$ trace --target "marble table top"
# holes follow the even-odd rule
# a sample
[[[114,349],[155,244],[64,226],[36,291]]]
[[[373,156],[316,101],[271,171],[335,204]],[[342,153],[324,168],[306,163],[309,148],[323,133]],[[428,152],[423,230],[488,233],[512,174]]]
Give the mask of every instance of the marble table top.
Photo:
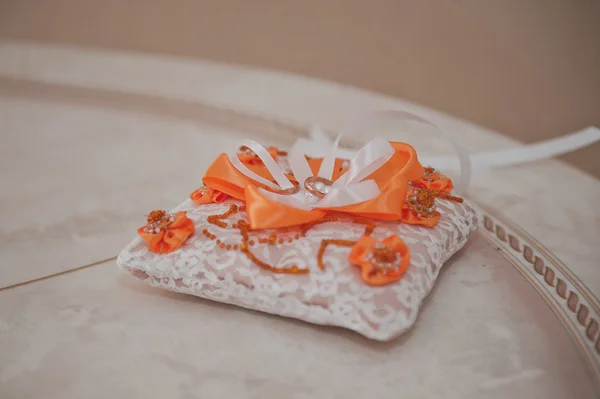
[[[118,272],[113,259],[132,238],[149,209],[174,207],[194,189],[216,153],[228,150],[245,137],[287,147],[313,124],[337,132],[351,116],[377,109],[404,109],[420,113],[458,134],[470,152],[520,145],[503,135],[411,103],[313,79],[208,62],[5,41],[0,41],[0,177],[2,230],[0,276],[0,398],[219,397],[404,397],[594,397],[598,392],[598,322],[600,213],[596,206],[600,188],[599,181],[559,161],[550,160],[501,169],[476,170],[467,195],[489,212],[481,234],[449,262],[416,327],[397,341],[384,344],[371,342],[339,329],[319,327],[148,288]],[[417,128],[407,140],[421,148],[443,151]],[[518,262],[539,266],[538,260],[547,262],[530,280]],[[345,137],[346,145],[362,144],[364,137]],[[560,312],[574,306],[571,324]],[[547,299],[537,280],[553,288]],[[549,310],[552,295],[565,303]],[[579,300],[573,306],[571,293],[577,292]]]

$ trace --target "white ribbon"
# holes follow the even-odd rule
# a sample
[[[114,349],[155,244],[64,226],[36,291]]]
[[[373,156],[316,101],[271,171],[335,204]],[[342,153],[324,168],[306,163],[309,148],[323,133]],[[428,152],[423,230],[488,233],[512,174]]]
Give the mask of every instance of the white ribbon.
[[[384,123],[412,120],[426,124],[434,127],[439,135],[451,144],[457,156],[460,169],[460,175],[454,184],[455,190],[458,194],[464,192],[470,183],[472,172],[471,160],[467,151],[459,142],[458,137],[454,134],[441,128],[438,124],[432,122],[417,114],[411,112],[400,110],[385,110],[370,113],[358,118],[349,124],[343,131],[345,134],[352,135],[365,130],[372,129]],[[306,154],[316,154],[315,148],[329,147],[329,140],[325,134],[318,128],[313,128],[310,134],[312,139],[299,139],[296,145],[301,146],[306,149]],[[360,152],[342,149],[337,149],[337,155],[348,158],[358,155]],[[360,175],[366,178],[370,173]],[[341,177],[347,176],[349,178],[348,173]]]
[[[438,133],[452,145],[458,158],[444,156],[427,158],[426,163],[441,168],[456,166],[460,167],[460,176],[455,185],[455,190],[459,193],[467,189],[470,181],[473,163],[479,167],[504,166],[547,158],[589,145],[600,140],[600,132],[598,128],[590,127],[567,136],[513,149],[493,151],[470,156],[454,134],[444,130],[438,125],[412,112],[397,110],[373,112],[355,120],[344,129],[332,143],[319,128],[311,130],[311,140],[299,139],[288,153],[288,164],[300,187],[300,191],[292,195],[285,195],[259,189],[265,197],[292,207],[308,210],[313,209],[345,206],[366,201],[379,195],[380,191],[374,180],[363,180],[384,165],[394,155],[394,148],[384,139],[374,139],[358,151],[339,149],[338,144],[342,134],[352,135],[360,131],[372,129],[383,122],[412,120],[427,124],[436,128]],[[240,144],[250,149],[260,158],[276,182],[276,184],[254,173],[241,162],[235,152],[228,154],[229,160],[239,171],[254,180],[274,190],[283,190],[295,187],[266,149],[257,142],[246,140]],[[317,176],[332,180],[334,164],[337,156],[352,158],[347,172],[334,182],[323,199],[318,199],[308,193],[303,184],[305,180],[313,175],[305,155],[323,154],[323,159]]]
[[[322,199],[318,199],[307,192],[303,184],[305,180],[313,175],[305,156],[310,153],[315,145],[327,147],[317,176],[332,180],[334,164],[338,152],[338,144],[342,134],[350,135],[365,129],[373,128],[382,123],[393,121],[415,120],[435,127],[453,146],[458,156],[461,168],[461,175],[455,187],[458,192],[469,184],[471,172],[470,159],[465,149],[459,144],[457,139],[434,123],[416,114],[405,111],[378,111],[360,118],[349,124],[331,144],[326,136],[318,131],[312,132],[313,140],[299,139],[288,153],[288,164],[300,187],[299,192],[291,195],[281,194],[259,188],[260,193],[270,199],[295,208],[307,210],[323,208],[340,207],[355,204],[369,200],[381,194],[376,182],[372,180],[363,180],[384,165],[393,155],[395,151],[388,141],[378,138],[370,141],[353,156],[346,173],[334,182]],[[240,161],[236,152],[228,153],[228,159],[243,174],[273,190],[285,190],[294,186],[266,149],[258,143],[251,140],[245,140],[240,144],[254,152],[274,178],[276,184],[254,173]]]
[[[549,159],[579,149],[583,148],[600,141],[600,129],[596,127],[590,126],[578,131],[556,138],[546,140],[536,143],[507,149],[487,151],[470,155],[471,161],[474,168],[478,170],[496,167],[503,167],[539,161],[540,160]],[[453,169],[457,168],[455,156],[433,156],[425,158],[429,164],[434,165],[438,168]]]
[[[297,142],[288,153],[288,163],[292,172],[299,183],[300,189],[298,193],[291,195],[280,194],[259,188],[260,193],[270,199],[295,208],[307,210],[325,208],[346,206],[370,200],[381,193],[376,182],[372,180],[363,180],[387,162],[393,155],[395,150],[388,142],[382,139],[374,139],[363,147],[353,158],[343,179],[336,180],[322,199],[318,199],[307,192],[303,184],[305,180],[313,175],[305,156],[308,148],[301,142]],[[274,184],[251,171],[240,160],[236,152],[229,153],[228,157],[233,166],[246,176],[274,190],[288,189],[294,186],[276,162],[264,147],[251,140],[245,140],[240,144],[253,151],[262,162],[278,184]],[[327,179],[332,180],[339,139],[341,134],[333,143],[323,159],[317,176]]]
[[[467,189],[472,170],[483,170],[496,167],[503,167],[516,165],[548,159],[586,147],[600,141],[600,128],[590,126],[578,131],[556,138],[546,140],[536,143],[506,149],[487,151],[469,155],[464,148],[458,142],[456,136],[446,134],[446,138],[454,141],[453,145],[458,156],[424,156],[419,158],[423,164],[434,166],[439,169],[448,170],[459,169],[462,173],[459,179],[458,188],[463,191]],[[306,155],[319,156],[319,152],[314,149],[326,147],[330,139],[317,127],[313,127],[310,134],[311,140],[300,139],[302,145],[309,149]],[[356,154],[356,150],[338,148],[338,157],[349,158]],[[465,174],[466,157],[470,166],[467,174]],[[391,111],[396,113],[405,111]],[[371,115],[376,117],[377,113]]]

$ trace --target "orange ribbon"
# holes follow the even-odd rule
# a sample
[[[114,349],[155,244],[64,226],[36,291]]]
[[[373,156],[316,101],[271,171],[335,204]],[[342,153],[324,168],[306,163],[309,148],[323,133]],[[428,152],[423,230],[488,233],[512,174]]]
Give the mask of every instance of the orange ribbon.
[[[196,203],[200,205],[202,204],[217,203],[221,203],[227,199],[227,194],[214,190],[210,188],[200,188],[190,193],[190,198]]]
[[[330,212],[339,212],[361,217],[423,225],[430,227],[437,223],[439,215],[429,218],[420,218],[409,210],[405,200],[408,189],[408,183],[419,180],[426,171],[419,162],[414,148],[408,144],[397,142],[390,142],[395,151],[391,158],[380,168],[364,180],[374,180],[380,189],[380,194],[368,201],[341,207],[306,210],[291,207],[265,197],[258,188],[262,186],[242,173],[232,165],[226,154],[221,154],[206,171],[203,182],[207,187],[245,202],[251,229],[266,229],[287,227],[305,224],[320,219]],[[266,179],[274,180],[263,164],[245,164],[253,172]],[[336,159],[332,181],[336,180],[347,171],[341,167],[344,160]],[[314,176],[318,172],[322,159],[309,159],[309,164]]]

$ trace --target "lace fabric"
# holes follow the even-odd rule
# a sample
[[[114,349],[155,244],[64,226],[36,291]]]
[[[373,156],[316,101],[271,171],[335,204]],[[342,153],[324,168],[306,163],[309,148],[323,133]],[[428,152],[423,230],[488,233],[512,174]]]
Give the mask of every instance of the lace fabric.
[[[460,203],[438,200],[438,209],[442,215],[440,221],[432,228],[392,222],[376,222],[372,236],[379,240],[396,233],[410,248],[411,262],[406,274],[397,282],[381,287],[369,286],[361,280],[358,269],[348,262],[349,247],[328,246],[323,258],[326,269],[321,271],[317,263],[317,253],[322,239],[357,240],[364,234],[364,226],[347,221],[335,221],[314,226],[298,238],[297,229],[251,231],[252,252],[263,261],[278,267],[309,268],[309,274],[279,274],[260,268],[235,246],[241,243],[240,230],[229,227],[222,228],[208,222],[208,216],[226,212],[232,203],[243,204],[235,199],[218,204],[197,205],[188,199],[173,211],[184,210],[196,226],[196,231],[179,250],[166,254],[157,254],[150,252],[141,238],[137,238],[122,251],[117,260],[119,267],[139,279],[153,286],[282,316],[291,317],[318,324],[345,327],[372,339],[385,341],[396,337],[409,329],[415,322],[421,303],[432,288],[444,262],[463,246],[478,224],[478,213],[469,202]],[[199,233],[205,229],[218,238],[220,244]],[[244,211],[232,216],[231,221],[247,220]],[[263,241],[273,235],[278,238],[270,244]]]

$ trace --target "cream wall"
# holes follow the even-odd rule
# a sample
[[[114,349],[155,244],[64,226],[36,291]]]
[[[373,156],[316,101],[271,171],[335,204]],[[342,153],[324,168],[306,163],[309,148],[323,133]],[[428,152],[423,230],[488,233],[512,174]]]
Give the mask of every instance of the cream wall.
[[[204,58],[288,71],[352,85],[408,99],[475,122],[528,142],[558,135],[592,124],[600,125],[600,0],[395,0],[346,1],[320,0],[295,1],[271,0],[0,0],[0,36],[5,37]],[[567,156],[568,161],[600,177],[600,145]]]

